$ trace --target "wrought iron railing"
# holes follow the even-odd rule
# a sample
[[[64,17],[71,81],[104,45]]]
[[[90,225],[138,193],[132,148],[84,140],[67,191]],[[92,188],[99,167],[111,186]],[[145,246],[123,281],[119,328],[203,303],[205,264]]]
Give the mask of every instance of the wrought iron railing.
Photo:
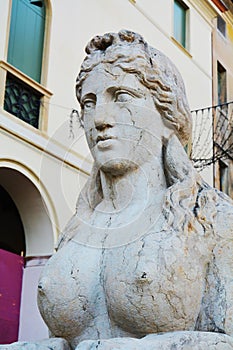
[[[193,125],[192,145],[191,158],[193,161],[195,167],[201,169],[220,160],[233,159],[233,101],[219,105],[192,111]]]
[[[40,106],[42,95],[34,89],[13,75],[9,73],[7,73],[5,92],[4,103],[4,109],[8,112],[14,115],[18,118],[31,125],[38,128],[39,122]]]

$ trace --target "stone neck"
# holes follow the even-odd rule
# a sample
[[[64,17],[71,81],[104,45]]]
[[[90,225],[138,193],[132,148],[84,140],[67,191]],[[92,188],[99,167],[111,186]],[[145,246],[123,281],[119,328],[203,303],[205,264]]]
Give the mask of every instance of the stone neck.
[[[162,159],[156,158],[152,161],[144,163],[141,167],[127,172],[123,175],[119,176],[110,176],[102,171],[100,172],[103,200],[99,205],[99,207],[104,206],[104,210],[107,206],[111,210],[119,210],[125,207],[131,207],[138,204],[139,202],[146,201],[149,203],[156,201],[156,197],[165,191],[167,187],[163,167]]]

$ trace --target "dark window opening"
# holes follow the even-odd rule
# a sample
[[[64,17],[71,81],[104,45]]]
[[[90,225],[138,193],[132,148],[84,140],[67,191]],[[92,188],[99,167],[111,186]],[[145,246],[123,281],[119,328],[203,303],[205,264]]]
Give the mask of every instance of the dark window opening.
[[[222,104],[226,102],[227,102],[227,77],[226,70],[218,61],[217,63],[217,69],[218,87],[218,104]]]
[[[1,224],[0,235],[0,248],[16,254],[25,256],[26,252],[25,238],[23,226],[19,213],[16,206],[14,202],[6,190],[0,185],[0,220]]]
[[[227,193],[225,194],[229,194],[229,170],[228,165],[224,163],[224,162],[220,160],[219,163],[219,169],[220,185],[220,189],[221,191]]]
[[[223,36],[226,36],[226,22],[221,18],[223,17],[219,16],[217,18],[217,29],[221,32]]]

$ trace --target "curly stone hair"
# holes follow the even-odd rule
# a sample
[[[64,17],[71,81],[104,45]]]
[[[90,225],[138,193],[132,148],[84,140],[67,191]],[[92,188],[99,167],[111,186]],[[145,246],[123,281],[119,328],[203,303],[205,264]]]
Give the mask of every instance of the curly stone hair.
[[[164,118],[168,125],[174,128],[177,136],[183,145],[187,144],[188,140],[190,136],[192,127],[190,110],[186,96],[184,84],[181,76],[174,64],[162,53],[156,49],[148,45],[141,35],[127,30],[122,30],[118,33],[107,33],[102,36],[96,36],[87,44],[86,49],[87,55],[81,67],[76,83],[76,92],[79,103],[82,88],[82,84],[94,67],[100,64],[105,65],[111,71],[111,66],[119,67],[124,71],[130,74],[134,74],[142,84],[150,90],[156,107]]]

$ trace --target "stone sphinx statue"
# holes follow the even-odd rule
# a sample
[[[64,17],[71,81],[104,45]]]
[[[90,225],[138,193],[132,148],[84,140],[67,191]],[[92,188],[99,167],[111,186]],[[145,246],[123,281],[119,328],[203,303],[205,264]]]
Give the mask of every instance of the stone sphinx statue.
[[[153,350],[188,349],[233,349],[233,206],[233,202],[225,195],[207,185],[193,167],[184,149],[191,134],[191,118],[182,78],[174,65],[164,54],[149,46],[139,34],[123,30],[118,33],[111,33],[94,37],[86,47],[86,56],[77,79],[76,91],[81,107],[81,118],[88,144],[94,160],[93,170],[78,199],[76,211],[60,237],[57,251],[48,262],[41,277],[38,288],[38,305],[43,318],[48,326],[52,337],[65,339],[60,348],[69,347],[77,350],[102,349],[149,349]]]

